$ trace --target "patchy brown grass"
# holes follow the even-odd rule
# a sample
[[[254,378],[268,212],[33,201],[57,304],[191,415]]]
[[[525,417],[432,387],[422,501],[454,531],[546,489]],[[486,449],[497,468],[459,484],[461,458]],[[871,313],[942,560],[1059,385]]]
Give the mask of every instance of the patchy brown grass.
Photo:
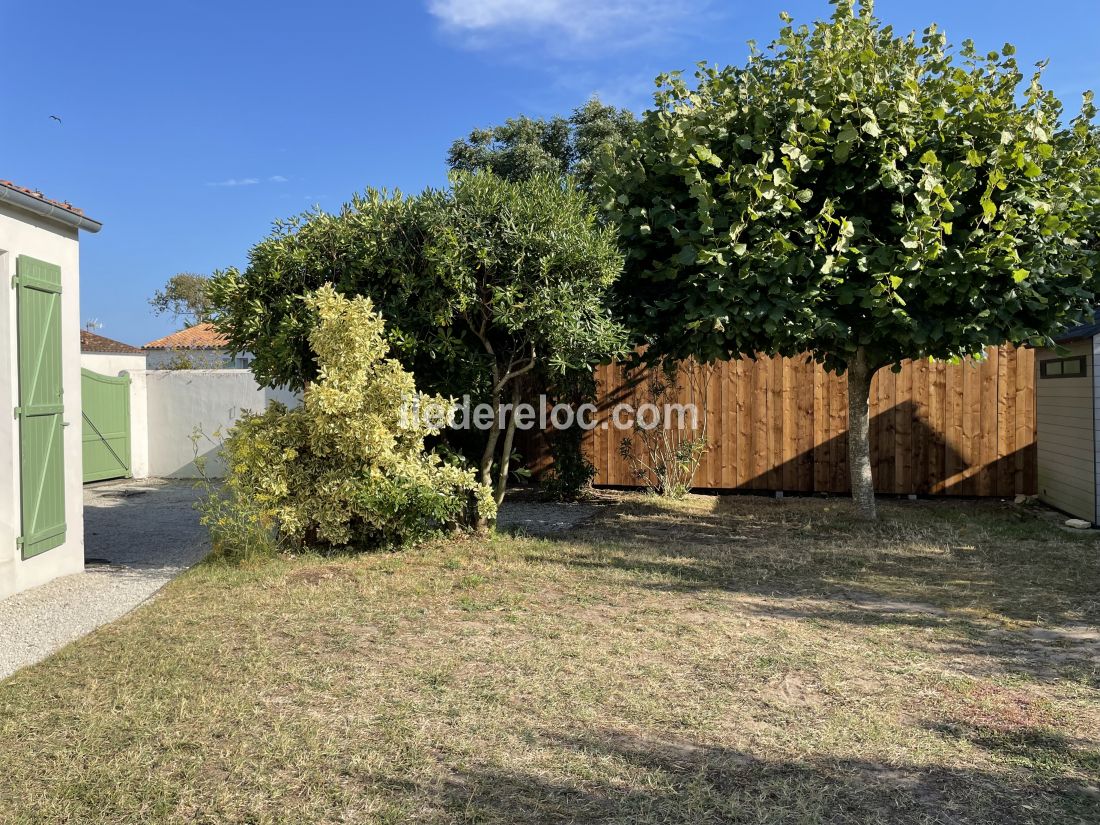
[[[1100,821],[1100,634],[1100,542],[1067,534],[1032,512],[990,503],[886,503],[881,524],[858,525],[843,501],[696,496],[674,505],[639,496],[608,495],[589,524],[554,540],[501,536],[485,541],[440,542],[406,552],[341,559],[287,558],[244,568],[207,563],[178,580],[158,600],[0,685],[0,822],[172,822],[1071,823]]]

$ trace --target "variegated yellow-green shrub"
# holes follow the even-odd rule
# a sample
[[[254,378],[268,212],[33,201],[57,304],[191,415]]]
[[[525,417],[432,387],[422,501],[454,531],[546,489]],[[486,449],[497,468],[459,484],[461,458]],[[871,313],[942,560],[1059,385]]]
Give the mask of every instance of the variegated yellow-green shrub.
[[[258,532],[299,546],[368,548],[399,545],[425,537],[446,525],[471,523],[472,509],[491,520],[495,508],[490,490],[477,482],[472,471],[447,463],[424,449],[424,438],[434,432],[419,416],[401,414],[414,397],[423,405],[433,400],[416,392],[414,377],[388,356],[383,320],[366,297],[345,298],[326,285],[304,299],[317,321],[309,337],[318,365],[318,378],[305,389],[301,407],[291,409],[273,402],[263,414],[245,415],[227,436],[223,452],[227,467],[226,487],[206,507],[204,518],[222,550],[232,553],[235,543]]]

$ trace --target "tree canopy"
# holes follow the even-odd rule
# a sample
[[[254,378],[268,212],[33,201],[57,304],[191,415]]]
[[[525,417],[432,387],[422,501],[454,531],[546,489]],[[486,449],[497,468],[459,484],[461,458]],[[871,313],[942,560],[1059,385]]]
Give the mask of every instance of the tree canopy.
[[[1041,83],[1041,69],[1026,79],[1010,46],[983,54],[967,39],[956,51],[934,25],[920,35],[899,35],[875,18],[871,1],[835,0],[832,20],[796,28],[786,14],[778,39],[762,52],[753,47],[746,66],[722,68],[700,65],[693,88],[677,74],[661,76],[654,106],[644,116],[633,140],[612,157],[601,183],[602,200],[622,235],[627,261],[617,294],[628,324],[641,332],[653,353],[710,360],[767,352],[792,356],[806,351],[836,372],[860,363],[859,396],[876,368],[919,357],[952,358],[981,352],[987,344],[1049,341],[1050,333],[1087,312],[1099,286],[1096,245],[1100,185],[1091,95],[1076,118],[1064,123],[1062,104]],[[854,420],[850,442],[862,438]]]
[[[371,189],[356,195],[336,213],[309,212],[274,222],[272,233],[249,251],[247,267],[242,271],[232,268],[215,273],[210,286],[214,323],[229,338],[231,346],[255,354],[251,368],[261,382],[300,389],[317,377],[318,368],[307,338],[316,318],[301,297],[329,283],[343,296],[368,296],[386,320],[386,335],[395,355],[416,375],[420,387],[430,392],[449,392],[456,384],[473,378],[461,366],[467,347],[452,335],[453,304],[458,288],[440,262],[452,240],[447,225],[451,196],[443,191],[428,190],[416,196]]]
[[[661,341],[663,349],[710,359],[768,349],[792,354],[810,349],[833,369],[842,369],[859,346],[876,366],[924,355],[946,358],[979,352],[989,342],[1042,340],[1062,322],[1085,311],[1095,292],[1095,254],[1088,247],[1097,216],[1096,148],[1091,97],[1073,123],[1062,126],[1062,106],[1035,74],[1026,83],[1009,46],[983,55],[967,40],[956,54],[934,25],[921,36],[899,36],[874,18],[869,1],[857,12],[850,0],[836,0],[833,21],[795,29],[788,20],[777,41],[742,67],[700,67],[696,89],[675,74],[664,76],[654,109],[645,114],[636,141],[619,154],[603,193],[627,245],[627,274],[619,285],[632,322]]]
[[[623,143],[631,137],[637,121],[631,111],[606,105],[594,97],[567,117],[556,116],[548,120],[521,116],[492,127],[473,130],[467,137],[454,141],[448,153],[448,165],[453,169],[463,171],[489,171],[506,180],[517,181],[540,175],[571,176],[581,188],[588,190],[591,186],[598,167],[599,156],[605,146]]]
[[[211,308],[211,303],[206,291],[210,277],[200,274],[184,272],[171,276],[163,289],[157,290],[149,302],[156,315],[169,315],[176,320],[184,320],[188,326],[207,321]]]

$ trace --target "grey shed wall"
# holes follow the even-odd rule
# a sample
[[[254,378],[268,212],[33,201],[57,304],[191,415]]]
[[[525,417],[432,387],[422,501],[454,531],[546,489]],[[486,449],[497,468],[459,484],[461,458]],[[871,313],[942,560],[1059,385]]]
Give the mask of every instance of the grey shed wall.
[[[1098,412],[1096,403],[1097,389],[1100,385],[1095,369],[1094,339],[1086,339],[1063,344],[1070,351],[1064,355],[1051,350],[1041,349],[1036,352],[1036,371],[1037,464],[1039,497],[1045,502],[1072,515],[1097,523],[1097,477],[1098,471],[1096,435]],[[1042,361],[1074,356],[1085,356],[1086,374],[1082,377],[1042,378]]]

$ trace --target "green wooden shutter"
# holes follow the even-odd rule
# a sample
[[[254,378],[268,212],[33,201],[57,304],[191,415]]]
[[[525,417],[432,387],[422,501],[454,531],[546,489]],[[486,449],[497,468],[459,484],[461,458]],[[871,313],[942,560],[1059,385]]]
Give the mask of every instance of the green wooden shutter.
[[[64,475],[61,295],[61,267],[20,255],[17,260],[17,296],[19,403],[16,414],[19,421],[22,535],[19,540],[24,560],[58,546],[65,542],[65,482]]]

